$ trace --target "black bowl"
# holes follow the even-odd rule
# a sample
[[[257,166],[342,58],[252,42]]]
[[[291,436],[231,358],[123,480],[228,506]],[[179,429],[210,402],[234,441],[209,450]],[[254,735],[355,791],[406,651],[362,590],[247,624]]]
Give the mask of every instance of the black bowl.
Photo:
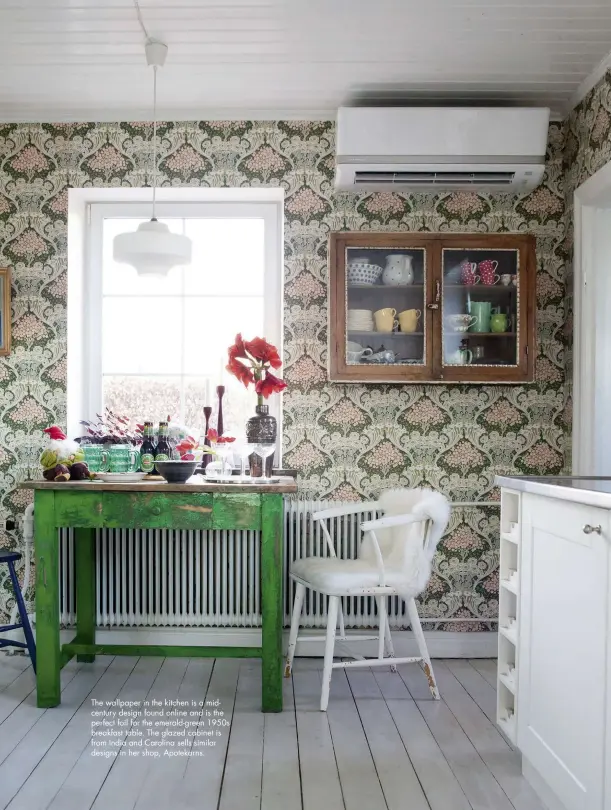
[[[195,460],[191,461],[175,460],[169,460],[165,461],[159,461],[155,462],[155,466],[158,473],[169,483],[184,483],[193,475],[198,464]]]

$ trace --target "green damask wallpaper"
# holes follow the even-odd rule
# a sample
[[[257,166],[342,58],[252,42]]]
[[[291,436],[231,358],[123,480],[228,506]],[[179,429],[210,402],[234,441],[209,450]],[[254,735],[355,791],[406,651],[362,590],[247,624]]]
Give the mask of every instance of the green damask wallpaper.
[[[290,387],[284,397],[284,462],[299,470],[302,497],[354,500],[374,496],[384,487],[428,484],[459,500],[494,497],[493,480],[497,473],[555,473],[563,469],[568,431],[565,380],[565,261],[569,247],[565,226],[562,124],[550,125],[545,183],[528,196],[487,196],[463,191],[435,196],[380,193],[357,196],[333,191],[334,125],[328,122],[289,121],[271,122],[214,121],[167,123],[160,127],[162,183],[177,186],[281,186],[285,191],[285,377]],[[341,230],[531,232],[538,238],[538,352],[535,383],[525,386],[330,385],[326,380],[327,300],[327,246],[329,231]],[[66,216],[68,187],[149,185],[151,168],[150,127],[147,123],[0,125],[0,264],[13,266],[13,353],[0,361],[0,523],[22,512],[30,497],[15,484],[36,474],[42,426],[65,421],[66,329]],[[427,615],[459,620],[446,629],[483,630],[497,614],[498,553],[494,527],[480,510],[455,517],[438,555],[435,572],[425,599]],[[0,621],[13,602],[4,583],[0,583]]]

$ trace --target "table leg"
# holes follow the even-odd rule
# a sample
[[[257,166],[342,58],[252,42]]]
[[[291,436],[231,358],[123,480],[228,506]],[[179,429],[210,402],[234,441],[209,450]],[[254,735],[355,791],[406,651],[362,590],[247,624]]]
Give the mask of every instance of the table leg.
[[[95,530],[87,528],[74,528],[74,534],[76,602],[76,624],[77,636],[80,643],[95,644],[96,596],[95,545]],[[76,656],[79,662],[91,663],[96,659],[94,654],[81,654]]]
[[[262,643],[262,711],[267,712],[282,712],[282,669],[283,581],[283,495],[263,494],[262,499],[261,575]]]
[[[36,492],[34,518],[35,526],[36,594],[36,636],[37,658],[37,705],[41,708],[48,708],[56,706],[60,703],[60,662],[58,542],[54,511],[54,492],[41,490]]]

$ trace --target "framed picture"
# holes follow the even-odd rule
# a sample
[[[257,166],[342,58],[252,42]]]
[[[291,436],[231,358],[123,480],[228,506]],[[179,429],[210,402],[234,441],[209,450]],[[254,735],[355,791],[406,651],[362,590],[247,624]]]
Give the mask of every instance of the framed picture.
[[[11,339],[11,281],[10,268],[0,269],[0,356],[5,356],[10,353]]]

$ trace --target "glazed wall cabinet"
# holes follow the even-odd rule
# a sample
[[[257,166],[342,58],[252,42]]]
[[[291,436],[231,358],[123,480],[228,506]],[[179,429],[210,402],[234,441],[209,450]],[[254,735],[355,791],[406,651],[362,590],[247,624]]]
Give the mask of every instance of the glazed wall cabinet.
[[[330,235],[329,373],[331,381],[392,383],[425,382],[521,383],[533,379],[535,351],[535,238],[526,234],[434,234],[341,232]]]

